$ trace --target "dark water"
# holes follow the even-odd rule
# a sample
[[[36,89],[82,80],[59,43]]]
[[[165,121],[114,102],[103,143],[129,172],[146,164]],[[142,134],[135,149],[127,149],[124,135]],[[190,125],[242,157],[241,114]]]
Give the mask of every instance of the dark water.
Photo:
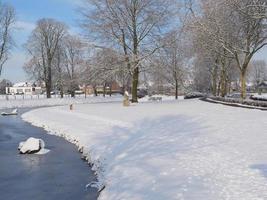
[[[0,199],[3,200],[59,200],[79,200],[81,199],[96,200],[98,195],[96,189],[92,188],[85,189],[86,184],[96,179],[88,165],[80,159],[81,155],[77,152],[77,148],[63,139],[55,136],[49,135],[42,129],[33,126],[21,120],[20,116],[10,116],[4,117],[0,116]],[[44,139],[47,148],[51,150],[48,154],[42,155],[19,155],[17,148],[19,142],[25,140],[30,136]],[[26,111],[24,108],[20,113]]]

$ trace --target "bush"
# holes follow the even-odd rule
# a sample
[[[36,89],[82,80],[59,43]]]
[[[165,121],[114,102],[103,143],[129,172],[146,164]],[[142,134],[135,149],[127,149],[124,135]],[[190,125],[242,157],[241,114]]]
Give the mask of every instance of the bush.
[[[206,95],[202,93],[198,92],[190,92],[192,93],[187,93],[184,98],[185,99],[190,99],[199,98],[206,97]]]
[[[249,106],[262,107],[267,107],[267,102],[261,101],[252,100],[246,99],[245,100],[234,98],[217,97],[210,97],[208,98],[216,101],[219,101],[227,103],[240,104]]]
[[[257,96],[252,95],[251,97],[250,95],[250,99],[258,101],[267,101],[267,100],[266,96],[261,96],[255,95]]]

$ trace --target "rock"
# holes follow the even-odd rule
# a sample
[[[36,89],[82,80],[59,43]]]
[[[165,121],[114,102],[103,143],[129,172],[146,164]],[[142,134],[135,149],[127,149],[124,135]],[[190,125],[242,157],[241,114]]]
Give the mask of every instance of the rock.
[[[18,150],[20,150],[24,144],[26,142],[20,142],[18,148]]]
[[[17,115],[18,114],[18,110],[16,109],[13,110],[13,111],[9,113],[3,112],[0,114],[4,116],[13,115]]]
[[[83,151],[84,147],[82,146],[78,148],[78,151],[81,153],[83,153],[84,149]]]
[[[25,141],[26,142],[21,142],[20,141],[19,146],[18,148],[21,154],[31,154],[39,152],[42,148],[43,150],[45,146],[45,144],[43,140],[31,137],[30,138]]]
[[[82,160],[86,161],[87,159],[86,155],[83,155],[82,153],[81,158]]]

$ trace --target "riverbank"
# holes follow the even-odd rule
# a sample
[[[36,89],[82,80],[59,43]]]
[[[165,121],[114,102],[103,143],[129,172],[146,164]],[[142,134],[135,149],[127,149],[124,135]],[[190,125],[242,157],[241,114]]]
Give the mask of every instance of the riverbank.
[[[32,108],[48,106],[58,106],[74,104],[86,104],[90,103],[117,102],[121,102],[122,100],[122,96],[120,95],[115,95],[113,96],[105,96],[107,97],[100,96],[94,97],[96,96],[87,96],[86,98],[83,96],[78,96],[75,98],[65,97],[61,99],[62,98],[53,98],[49,99],[43,98],[38,99],[37,97],[32,98],[28,99],[28,98],[23,99],[22,97],[14,99],[10,98],[9,100],[4,99],[4,98],[0,99],[0,109],[17,108]]]
[[[183,100],[179,101],[155,102],[134,104],[126,108],[120,103],[111,103],[88,105],[76,105],[74,110],[70,111],[67,106],[38,109],[27,113],[22,118],[37,126],[43,127],[52,134],[63,136],[68,140],[77,143],[83,150],[84,154],[97,172],[100,187],[105,185],[105,189],[100,193],[99,200],[136,199],[152,199],[156,200],[169,199],[205,200],[222,199],[241,199],[246,200],[267,198],[267,183],[266,178],[267,148],[265,144],[267,137],[264,131],[267,127],[266,121],[267,113],[259,110],[251,110],[208,103],[197,100]]]
[[[34,127],[28,123],[22,120],[20,115],[18,116],[0,117],[0,187],[1,199],[15,200],[20,199],[36,199],[40,200],[55,199],[83,199],[96,200],[98,195],[96,188],[86,188],[86,185],[91,182],[96,180],[96,178],[93,171],[91,171],[88,165],[80,159],[80,155],[74,145],[59,137],[50,135],[44,130],[40,128]],[[46,143],[46,148],[50,149],[50,152],[44,155],[23,155],[19,154],[17,148],[19,142],[24,140],[31,136],[43,139]],[[19,113],[23,113],[30,110],[28,109],[19,109]]]

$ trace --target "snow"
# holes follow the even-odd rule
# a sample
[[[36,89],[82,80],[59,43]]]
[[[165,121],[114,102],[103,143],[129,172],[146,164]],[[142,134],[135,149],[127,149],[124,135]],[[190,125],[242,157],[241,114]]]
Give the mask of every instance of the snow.
[[[41,139],[31,137],[24,141],[20,142],[18,148],[19,152],[23,154],[30,153],[34,153],[40,155],[42,155],[47,153],[51,150],[45,149],[45,142]]]
[[[125,91],[124,94],[125,96],[129,97],[129,95],[128,91]]]
[[[260,94],[254,94],[253,97],[259,100],[267,100],[267,94],[263,94],[259,95]]]
[[[48,149],[43,148],[38,152],[34,154],[39,155],[43,155],[48,153],[51,151]]]
[[[145,102],[150,101],[151,97],[154,98],[162,98],[162,101],[172,101],[176,98],[174,96],[160,95],[153,95],[151,96],[146,96],[143,98],[139,99],[139,102]],[[184,99],[184,96],[179,96],[178,99],[180,100]]]
[[[78,145],[89,162],[94,163],[93,168],[96,172],[100,182],[98,187],[105,185],[105,189],[100,194],[99,200],[115,200],[119,199],[140,200],[147,199],[160,200],[164,199],[193,200],[234,200],[238,199],[247,200],[262,200],[267,199],[267,133],[267,124],[266,120],[267,112],[263,111],[214,104],[193,99],[191,100],[167,101],[160,103],[146,102],[138,104],[134,104],[129,107],[123,107],[122,103],[86,104],[77,105],[73,111],[69,111],[68,106],[44,108],[33,110],[23,115],[23,119],[37,126],[43,127],[51,133],[61,136]]]
[[[17,115],[18,114],[18,110],[16,109],[15,109],[9,113],[5,112],[3,112],[0,114],[4,116],[9,115]]]
[[[26,82],[20,82],[15,84],[14,83],[13,87],[27,87],[33,84]]]
[[[20,153],[24,154],[28,153],[37,152],[42,148],[40,144],[40,139],[35,139],[37,138],[30,137],[30,138],[25,141],[26,142],[21,142],[19,145],[18,150],[19,148]],[[43,143],[44,145],[44,142]]]
[[[49,99],[43,98],[37,99],[37,96],[33,97],[33,99],[12,99],[8,100],[4,99],[0,99],[0,109],[28,107],[34,107],[53,106],[65,105],[76,104],[97,103],[98,102],[105,102],[122,101],[122,97],[123,96],[119,95],[110,97],[108,96],[104,98],[105,97],[100,96],[96,97],[92,96],[88,96],[86,99],[84,96],[80,96],[76,98],[62,98],[64,99],[58,98],[53,98]]]

